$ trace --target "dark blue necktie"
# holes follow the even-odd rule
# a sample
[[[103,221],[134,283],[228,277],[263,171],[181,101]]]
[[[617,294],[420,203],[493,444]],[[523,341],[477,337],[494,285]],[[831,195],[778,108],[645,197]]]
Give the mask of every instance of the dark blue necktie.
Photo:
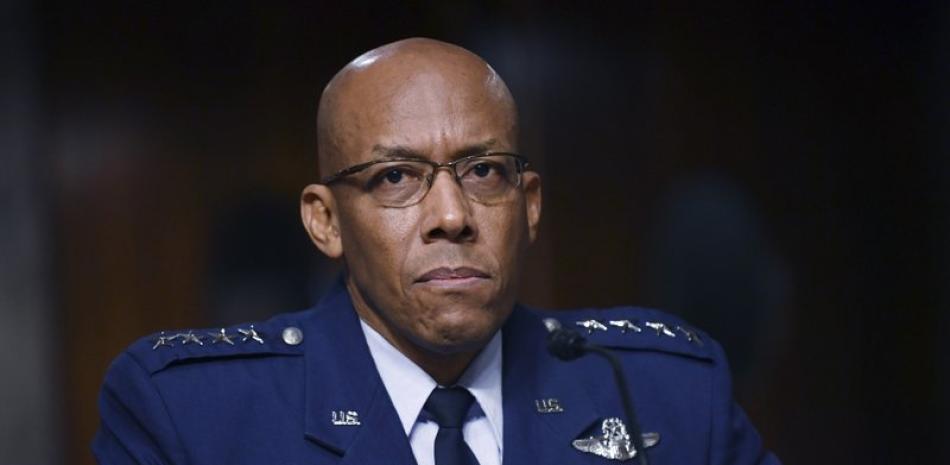
[[[435,465],[478,465],[478,462],[471,450],[464,441],[462,429],[467,415],[474,399],[466,389],[460,387],[446,388],[437,387],[430,395],[423,409],[435,419],[439,426],[435,442]]]

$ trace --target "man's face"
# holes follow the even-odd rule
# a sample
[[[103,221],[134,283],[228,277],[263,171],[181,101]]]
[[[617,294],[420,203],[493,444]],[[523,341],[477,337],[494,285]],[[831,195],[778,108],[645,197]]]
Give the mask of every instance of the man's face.
[[[437,170],[431,188],[418,204],[400,208],[384,207],[359,187],[359,174],[353,182],[333,186],[345,262],[348,270],[350,291],[378,316],[384,332],[430,352],[452,353],[480,348],[503,323],[513,309],[523,255],[533,236],[540,207],[540,183],[535,173],[525,173],[520,188],[514,188],[503,200],[487,205],[470,199],[455,180],[450,169]],[[456,79],[437,74],[419,73],[395,85],[382,85],[357,92],[340,134],[340,151],[346,167],[380,158],[395,150],[443,163],[483,150],[516,152],[514,110],[487,90],[484,81]]]

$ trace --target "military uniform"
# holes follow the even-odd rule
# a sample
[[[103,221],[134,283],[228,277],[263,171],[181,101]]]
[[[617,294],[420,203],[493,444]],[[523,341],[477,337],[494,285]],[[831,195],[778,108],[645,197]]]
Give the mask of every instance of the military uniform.
[[[339,284],[313,310],[277,316],[261,324],[160,334],[141,340],[117,357],[107,373],[100,397],[101,425],[92,447],[100,464],[283,465],[324,464],[415,464],[409,442],[375,367],[347,291]],[[647,450],[652,464],[777,464],[775,457],[763,449],[758,433],[732,398],[729,372],[721,346],[706,335],[661,312],[635,308],[546,312],[518,306],[504,325],[502,371],[504,430],[503,464],[606,464],[618,462],[584,445],[597,444],[613,419],[624,415],[609,365],[593,355],[566,363],[548,355],[542,318],[553,317],[586,333],[592,342],[613,348],[624,364],[641,428],[655,443]]]

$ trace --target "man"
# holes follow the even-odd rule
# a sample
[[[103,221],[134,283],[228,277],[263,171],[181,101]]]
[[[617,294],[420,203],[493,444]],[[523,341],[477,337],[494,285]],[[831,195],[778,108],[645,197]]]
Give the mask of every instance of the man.
[[[517,151],[517,108],[504,82],[484,61],[464,49],[430,39],[409,39],[381,47],[357,58],[335,76],[322,94],[318,114],[318,153],[323,182],[305,187],[301,202],[302,221],[313,242],[325,255],[343,260],[346,270],[339,284],[311,311],[281,315],[261,324],[159,334],[136,343],[116,359],[105,381],[100,402],[102,425],[92,448],[101,463],[230,464],[416,463],[431,464],[609,463],[618,460],[638,460],[645,452],[654,464],[739,463],[777,463],[731,396],[728,370],[721,348],[707,336],[660,312],[630,308],[549,313],[523,308],[515,303],[525,251],[536,236],[541,208],[541,178]],[[546,353],[545,317],[559,318],[564,326],[583,328],[593,342],[615,349],[633,382],[630,391],[643,433],[643,448],[637,448],[608,364],[595,358],[563,362]]]

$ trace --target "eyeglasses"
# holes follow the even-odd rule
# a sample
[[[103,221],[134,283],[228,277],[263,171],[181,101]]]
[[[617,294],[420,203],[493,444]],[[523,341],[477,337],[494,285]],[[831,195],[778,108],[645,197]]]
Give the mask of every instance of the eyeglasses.
[[[362,173],[357,182],[360,187],[382,205],[388,207],[408,207],[421,201],[430,189],[438,169],[447,168],[453,172],[456,181],[468,197],[476,202],[488,204],[495,203],[507,197],[513,189],[520,186],[522,174],[529,166],[527,159],[517,154],[500,152],[491,152],[482,154],[464,157],[447,163],[441,163],[419,158],[389,158],[362,163],[342,170],[323,179],[322,184],[329,185],[356,174]]]

